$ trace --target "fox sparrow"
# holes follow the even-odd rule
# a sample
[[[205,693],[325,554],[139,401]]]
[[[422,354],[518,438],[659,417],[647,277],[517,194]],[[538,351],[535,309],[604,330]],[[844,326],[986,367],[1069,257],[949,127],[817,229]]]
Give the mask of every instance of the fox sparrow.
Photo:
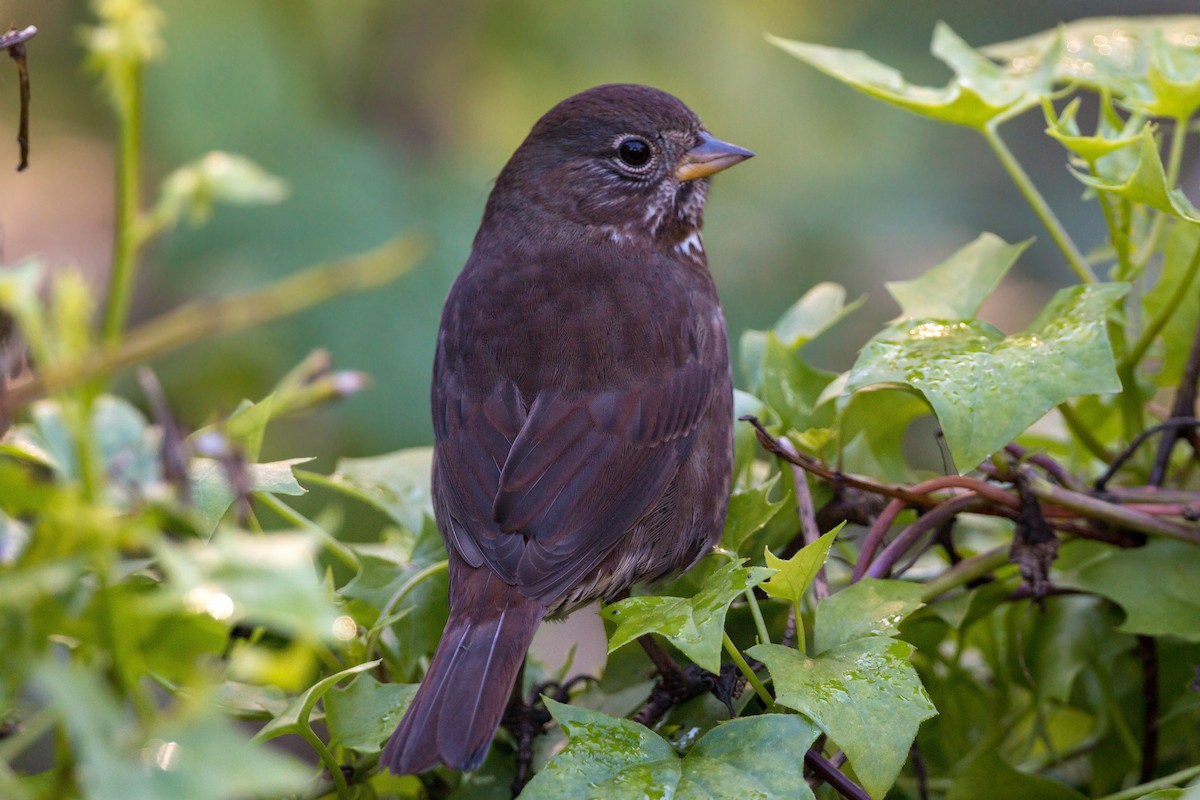
[[[435,446],[432,483],[436,518],[449,555],[450,613],[439,647],[416,695],[380,759],[396,774],[419,773],[440,763],[465,771],[481,765],[497,728],[539,621],[599,598],[612,599],[635,582],[653,580],[688,568],[707,552],[723,530],[732,466],[732,388],[726,329],[700,235],[709,176],[754,154],[711,137],[692,110],[670,94],[639,85],[606,85],[566,98],[539,120],[497,178],[467,262],[444,306],[433,372],[432,405]]]

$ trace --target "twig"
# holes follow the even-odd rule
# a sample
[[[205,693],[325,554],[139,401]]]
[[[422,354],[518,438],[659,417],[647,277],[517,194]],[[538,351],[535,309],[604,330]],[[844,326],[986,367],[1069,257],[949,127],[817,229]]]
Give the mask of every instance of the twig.
[[[1173,401],[1171,413],[1172,420],[1195,419],[1198,382],[1200,382],[1200,326],[1198,326],[1189,354],[1183,375]],[[1184,435],[1184,430],[1176,428],[1168,432],[1160,442],[1149,481],[1153,486],[1160,486],[1164,483],[1172,449],[1179,438]],[[1188,438],[1196,455],[1200,455],[1200,447],[1194,429]]]
[[[1153,779],[1156,770],[1158,753],[1159,675],[1158,653],[1156,640],[1152,636],[1138,635],[1137,639],[1142,675],[1144,704],[1142,746],[1138,783],[1146,783]]]
[[[1193,428],[1200,424],[1200,419],[1190,416],[1173,416],[1172,418],[1148,428],[1139,434],[1119,453],[1101,476],[1095,481],[1094,490],[1099,493],[1104,492],[1108,483],[1148,438],[1162,431],[1176,431],[1182,428]],[[1151,476],[1151,485],[1161,486],[1163,475],[1159,474],[1159,461],[1162,457],[1163,448],[1160,444],[1159,456],[1156,460],[1155,469],[1156,474]],[[1176,436],[1166,435],[1161,443],[1166,446],[1166,455],[1169,460],[1170,450],[1175,440]],[[1165,471],[1165,463],[1162,470]]]
[[[792,459],[799,459],[800,454],[785,435],[778,440],[779,449],[788,456],[787,460],[791,469],[797,504],[797,511],[800,521],[804,545],[808,545],[817,541],[822,536],[815,517],[815,510],[805,470],[797,465]],[[829,596],[829,590],[824,565],[818,571],[813,582],[814,597],[819,601]]]
[[[805,754],[805,764],[819,777],[848,800],[870,800],[870,797],[865,790],[839,770],[819,753],[810,748]]]
[[[759,443],[769,452],[835,485],[839,484],[894,498],[901,499],[912,505],[924,507],[933,507],[938,502],[900,485],[879,483],[863,477],[840,472],[827,468],[819,462],[803,454],[792,455],[783,450],[775,439],[766,429],[758,418],[752,415],[744,415],[738,419],[749,423],[755,428]]]
[[[927,531],[935,529],[946,521],[987,502],[984,498],[972,493],[968,493],[950,499],[924,514],[893,539],[865,571],[865,577],[886,578],[894,565],[904,553],[910,549]]]
[[[24,171],[29,165],[29,128],[31,95],[25,43],[38,33],[36,26],[29,26],[22,30],[12,30],[0,36],[0,49],[8,49],[10,57],[16,62],[18,70],[20,107],[17,139],[20,158],[17,171]]]
[[[1180,525],[1134,509],[1117,505],[1103,500],[1066,489],[1051,483],[1024,467],[1031,492],[1041,500],[1068,509],[1086,517],[1105,521],[1117,526],[1153,535],[1163,536],[1194,544],[1200,545],[1200,530]]]

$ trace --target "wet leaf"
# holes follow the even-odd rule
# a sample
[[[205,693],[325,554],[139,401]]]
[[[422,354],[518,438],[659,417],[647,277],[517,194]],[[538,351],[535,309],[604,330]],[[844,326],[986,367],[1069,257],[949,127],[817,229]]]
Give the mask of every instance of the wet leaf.
[[[815,652],[820,653],[856,639],[871,636],[895,637],[899,632],[899,624],[909,615],[923,606],[921,584],[906,581],[865,578],[832,594],[817,606],[814,628]]]
[[[767,714],[727,721],[710,730],[681,758],[668,742],[642,725],[546,699],[547,706],[568,735],[567,744],[528,785],[521,796],[524,800],[574,800],[580,797],[600,797],[613,800],[668,796],[677,800],[716,800],[735,797],[762,800],[813,798],[803,776],[803,755],[818,733],[808,722],[794,715]]]
[[[745,558],[726,563],[709,576],[702,590],[692,597],[648,596],[631,597],[603,608],[600,615],[618,624],[610,638],[608,648],[610,652],[648,633],[660,633],[698,665],[712,672],[719,672],[725,617],[730,603],[747,589],[756,586],[772,574],[773,570],[760,567],[744,568]]]
[[[749,649],[748,654],[766,663],[774,681],[776,702],[805,714],[846,753],[864,789],[877,800],[887,793],[905,762],[921,722],[937,713],[908,658],[914,648],[905,642],[873,635],[848,642],[811,658],[783,645],[761,644]]]
[[[975,320],[907,319],[890,326],[867,343],[849,376],[847,387],[850,391],[869,386],[892,383],[904,384],[920,391],[934,409],[956,466],[963,472],[974,468],[982,459],[1004,446],[1060,402],[1075,395],[1112,392],[1120,389],[1106,327],[1107,311],[1128,291],[1128,285],[1115,283],[1081,286],[1060,290],[1025,332],[1007,337],[986,323]]]

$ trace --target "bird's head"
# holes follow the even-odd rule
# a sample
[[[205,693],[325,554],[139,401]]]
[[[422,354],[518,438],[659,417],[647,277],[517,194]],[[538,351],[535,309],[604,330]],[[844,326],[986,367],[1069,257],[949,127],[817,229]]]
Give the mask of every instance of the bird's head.
[[[680,248],[693,241],[699,253],[699,232],[709,176],[754,155],[749,150],[718,140],[706,131],[699,117],[673,95],[647,86],[616,84],[593,88],[560,102],[539,120],[498,177],[485,218],[501,217],[500,224],[517,224],[519,220],[578,226],[601,232],[615,242],[647,242]]]

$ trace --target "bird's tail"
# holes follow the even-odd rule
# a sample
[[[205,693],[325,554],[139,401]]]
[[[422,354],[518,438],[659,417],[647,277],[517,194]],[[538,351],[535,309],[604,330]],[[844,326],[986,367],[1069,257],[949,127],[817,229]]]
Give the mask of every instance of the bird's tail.
[[[505,709],[523,660],[547,607],[505,584],[487,569],[466,571],[455,590],[460,589],[432,662],[403,719],[382,752],[381,761],[396,775],[420,773],[441,763],[461,771],[474,770],[483,762]]]

